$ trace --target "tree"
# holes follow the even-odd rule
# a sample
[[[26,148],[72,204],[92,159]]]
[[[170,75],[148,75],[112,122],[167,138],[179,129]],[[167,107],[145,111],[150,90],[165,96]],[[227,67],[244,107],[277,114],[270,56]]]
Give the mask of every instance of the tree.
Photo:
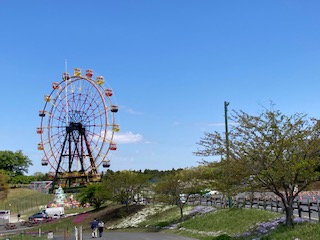
[[[207,183],[207,188],[217,190],[225,196],[231,196],[228,194],[232,193],[232,195],[250,190],[252,183],[250,180],[250,172],[245,167],[242,162],[232,159],[230,159],[228,163],[225,158],[220,161],[214,162],[206,162],[201,166],[198,167],[200,173],[198,178]]]
[[[23,175],[23,173],[28,173],[28,167],[32,165],[33,165],[31,160],[26,156],[23,154],[21,150],[14,152],[7,150],[5,151],[0,151],[0,169],[2,169],[6,171],[10,176],[11,177],[13,177],[17,175]]]
[[[183,209],[185,205],[188,201],[190,195],[200,192],[203,188],[205,183],[203,181],[199,181],[199,174],[198,169],[194,168],[190,169],[186,169],[164,176],[160,181],[155,184],[153,189],[158,196],[158,200],[162,202],[166,203],[170,205],[177,205],[179,208],[181,221],[184,217],[183,213]]]
[[[0,170],[0,200],[2,200],[2,201],[7,198],[7,196],[9,189],[9,185],[8,180],[9,182],[9,176],[2,170]]]
[[[105,178],[103,182],[105,186],[107,191],[112,195],[111,200],[114,200],[118,202],[126,204],[126,211],[128,211],[128,204],[134,200],[135,196],[139,196],[144,187],[146,186],[150,177],[149,175],[141,173],[130,171],[126,171],[108,172],[105,176]]]
[[[9,183],[12,184],[29,184],[34,181],[36,181],[36,177],[34,176],[17,175],[15,176],[10,178]]]
[[[278,110],[265,110],[257,116],[252,116],[242,111],[236,112],[231,116],[234,124],[229,134],[229,152],[231,161],[236,161],[242,169],[246,170],[245,182],[251,181],[256,189],[263,188],[271,191],[275,194],[280,197],[286,214],[286,225],[293,225],[293,206],[294,200],[299,193],[304,190],[313,182],[319,180],[319,174],[316,170],[320,163],[320,122],[314,119],[308,118],[305,114],[297,113],[287,117]],[[206,133],[199,143],[197,143],[205,148],[194,153],[200,156],[208,156],[220,154],[226,155],[225,140],[219,132],[213,133]],[[230,171],[230,177],[234,178],[234,173]],[[294,191],[297,184],[299,187],[298,191]]]
[[[89,203],[95,208],[99,208],[106,200],[110,198],[110,197],[106,191],[105,189],[105,185],[101,183],[93,183],[89,184],[82,190],[80,195],[79,198],[81,204]]]

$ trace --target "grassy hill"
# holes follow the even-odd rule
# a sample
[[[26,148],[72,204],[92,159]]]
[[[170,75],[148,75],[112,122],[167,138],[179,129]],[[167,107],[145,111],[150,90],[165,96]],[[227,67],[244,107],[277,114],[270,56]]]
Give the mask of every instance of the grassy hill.
[[[10,189],[7,197],[4,201],[0,201],[0,209],[5,210],[10,210],[12,215],[13,214],[17,214],[18,212],[23,213],[31,212],[34,211],[39,208],[39,206],[48,204],[49,202],[53,201],[55,195],[51,194],[47,194],[33,190],[34,189],[22,188],[13,188],[11,189]]]

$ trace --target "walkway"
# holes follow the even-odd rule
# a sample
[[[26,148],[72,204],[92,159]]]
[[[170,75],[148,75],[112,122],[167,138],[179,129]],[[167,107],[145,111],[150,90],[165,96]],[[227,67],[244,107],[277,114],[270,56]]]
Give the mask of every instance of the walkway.
[[[132,232],[104,232],[102,238],[98,238],[96,239],[107,240],[197,240],[193,238],[191,238],[185,237],[177,235],[162,233],[148,233],[142,232],[144,233]],[[66,239],[62,236],[54,236],[53,240],[73,240],[77,239],[74,236]],[[90,234],[91,233],[84,233],[83,237],[82,235],[82,240],[84,240],[93,239]]]

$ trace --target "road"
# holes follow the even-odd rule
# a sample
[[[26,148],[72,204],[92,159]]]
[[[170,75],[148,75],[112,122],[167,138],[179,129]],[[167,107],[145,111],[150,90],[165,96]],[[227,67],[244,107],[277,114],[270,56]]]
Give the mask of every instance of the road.
[[[196,240],[196,239],[177,235],[164,233],[154,232],[118,232],[106,231],[108,232],[103,232],[103,234],[101,238],[96,238],[98,239],[105,240],[103,239],[112,240]],[[48,234],[42,235],[44,236],[48,236],[48,239],[59,240],[85,240],[92,239],[91,233],[89,232],[84,232],[81,238],[80,239],[80,235],[76,238],[74,233],[64,236],[64,235],[60,233],[56,234],[54,233],[51,235],[50,233],[50,239]],[[11,232],[12,233],[17,232],[13,230],[10,231],[0,231],[0,233],[7,233]],[[36,233],[35,236],[37,235]]]
[[[117,240],[197,240],[193,238],[184,237],[177,235],[162,233],[157,233],[151,232],[153,233],[147,232],[149,233],[143,232],[144,233],[134,232],[104,232],[102,237],[96,239]],[[66,238],[63,236],[54,236],[53,240],[76,240],[75,236],[69,237],[70,238]],[[82,237],[82,240],[92,239],[91,234],[89,233],[84,233]],[[80,240],[80,238],[77,239]]]
[[[185,237],[177,235],[158,232],[119,232],[107,230],[107,231],[103,232],[103,236],[100,238],[96,238],[103,240],[103,239],[112,240],[195,240],[197,239]],[[20,225],[15,217],[13,217],[11,222],[15,223],[18,228],[13,230],[5,230],[4,226],[0,226],[0,234],[12,234],[17,232],[26,230],[30,232],[30,228],[21,226]],[[61,232],[57,233],[53,233],[53,240],[76,240],[74,230],[66,236]],[[77,240],[84,240],[93,239],[90,232],[84,232],[81,239],[79,234]],[[48,236],[47,232],[46,234],[41,234],[44,236]],[[37,236],[37,232],[34,232],[34,235]]]

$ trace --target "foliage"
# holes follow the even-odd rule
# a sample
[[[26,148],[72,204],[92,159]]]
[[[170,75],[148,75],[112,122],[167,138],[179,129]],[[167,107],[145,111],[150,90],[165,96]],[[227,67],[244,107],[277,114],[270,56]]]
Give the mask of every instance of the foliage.
[[[34,176],[16,175],[18,176],[16,176],[11,178],[10,180],[10,184],[30,184],[31,182],[36,181],[36,177]]]
[[[242,111],[238,112],[235,111],[232,117],[234,124],[229,134],[229,153],[226,149],[224,136],[217,132],[211,133],[205,133],[205,137],[201,139],[198,144],[205,148],[194,153],[199,156],[225,155],[230,154],[230,160],[220,165],[215,163],[216,171],[222,168],[220,172],[227,171],[227,175],[228,187],[233,190],[240,189],[244,186],[254,188],[262,188],[270,190],[280,197],[284,206],[286,213],[286,224],[293,225],[293,200],[299,193],[305,189],[314,181],[318,180],[320,174],[316,171],[320,163],[320,143],[319,139],[320,133],[320,124],[317,120],[308,118],[303,114],[295,114],[291,116],[286,116],[279,111],[266,109],[257,116],[252,116]],[[240,171],[234,171],[222,170],[232,166],[233,164],[237,164]],[[217,184],[223,184],[223,177],[213,177]],[[228,180],[229,179],[237,179],[233,182]],[[239,178],[242,174],[243,181]],[[294,188],[298,185],[298,191]],[[245,171],[238,175],[241,171]]]
[[[48,181],[49,179],[49,175],[48,173],[36,172],[32,175],[34,176],[29,176],[32,177],[34,180],[31,181]]]
[[[14,152],[7,150],[5,151],[0,151],[0,169],[2,169],[6,171],[10,176],[10,177],[14,177],[18,175],[23,175],[23,173],[28,173],[28,167],[32,165],[33,165],[31,160],[26,156],[23,154],[21,150]]]
[[[170,205],[177,205],[180,210],[181,220],[183,220],[183,209],[188,201],[190,195],[197,193],[203,188],[205,183],[198,179],[199,174],[198,169],[194,168],[186,169],[164,177],[156,184],[154,185],[153,189],[157,195],[158,199],[156,200],[158,201],[166,203]]]
[[[100,183],[93,183],[89,184],[82,190],[80,195],[79,198],[81,204],[90,203],[90,205],[94,206],[94,208],[98,208],[109,198],[108,192],[106,192],[104,184]]]
[[[7,174],[2,170],[0,170],[0,200],[2,201],[7,198],[8,193],[9,189],[9,183],[8,185],[9,178]]]
[[[110,197],[110,200],[116,201],[122,203],[126,205],[126,209],[128,212],[128,205],[130,202],[135,200],[135,198],[141,196],[142,190],[147,186],[150,175],[131,171],[118,171],[116,172],[108,172],[104,177],[103,183]]]

